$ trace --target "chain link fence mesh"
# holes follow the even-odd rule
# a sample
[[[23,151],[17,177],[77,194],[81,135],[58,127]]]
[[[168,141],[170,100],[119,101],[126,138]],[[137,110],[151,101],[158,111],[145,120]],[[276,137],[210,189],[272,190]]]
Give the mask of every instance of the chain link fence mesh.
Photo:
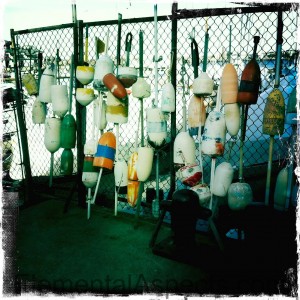
[[[191,86],[194,79],[191,55],[191,36],[195,39],[199,48],[199,74],[202,70],[204,50],[204,36],[207,28],[209,36],[207,73],[214,81],[214,93],[206,99],[208,114],[215,104],[217,88],[219,84],[223,68],[228,61],[228,54],[238,73],[239,79],[246,64],[252,56],[253,46],[253,36],[260,35],[257,59],[261,67],[262,81],[258,104],[250,106],[244,148],[244,166],[267,163],[269,138],[262,133],[262,123],[263,111],[267,96],[274,86],[277,21],[277,12],[258,12],[179,19],[177,35],[176,129],[177,134],[183,129],[182,101],[185,96],[187,108],[192,95]],[[43,67],[56,58],[57,48],[59,52],[60,83],[69,85],[70,57],[74,50],[72,25],[67,25],[62,28],[36,30],[28,32],[15,32],[19,56],[20,76],[30,71],[37,78],[36,56],[22,59],[21,50],[34,49],[43,53]],[[154,102],[154,21],[147,19],[133,19],[135,21],[123,20],[121,38],[121,64],[125,63],[126,58],[125,43],[126,34],[130,32],[133,36],[130,57],[130,66],[139,69],[139,33],[143,30],[144,44],[143,62],[144,66],[144,76],[151,85],[152,93],[150,97],[143,100],[144,112]],[[298,11],[285,11],[283,15],[283,35],[281,80],[280,85],[287,104],[288,98],[296,83],[297,48],[296,44],[297,38]],[[44,147],[44,125],[33,125],[31,118],[32,107],[35,97],[28,97],[24,88],[25,101],[24,112],[26,122],[32,173],[33,176],[49,176],[50,153]],[[90,65],[95,65],[96,57],[95,39],[98,38],[106,43],[107,34],[109,35],[107,53],[114,61],[116,68],[117,36],[117,21],[84,23],[82,28],[88,27],[88,59]],[[170,70],[171,54],[172,21],[166,17],[158,21],[158,55],[163,58],[158,64],[158,72],[159,106],[161,102],[161,91],[168,78]],[[135,138],[138,127],[138,118],[141,105],[140,100],[129,95],[129,114],[128,123],[120,125],[120,151],[119,158],[127,161],[134,150]],[[165,199],[170,187],[170,153],[167,148],[160,151],[160,186]],[[217,164],[228,159],[237,170],[239,162],[239,133],[235,140],[228,135],[224,156],[217,159]],[[284,135],[275,139],[273,161],[281,161],[286,159],[286,150],[290,142],[291,128],[286,125]],[[100,189],[108,198],[114,199],[114,182],[113,173],[103,179]],[[86,140],[92,138],[93,103],[86,107]],[[63,148],[55,153],[54,176],[60,175],[60,158]],[[146,189],[155,188],[155,167],[146,185],[142,199],[146,199]],[[208,183],[210,171],[210,158],[204,155],[204,178]],[[184,57],[186,73],[184,77],[185,95],[183,95],[182,76],[182,59]],[[11,168],[11,176],[17,179],[22,177],[19,168]],[[115,125],[109,122],[105,130],[111,130],[116,133]],[[74,172],[77,173],[76,151],[74,151]],[[125,203],[119,202],[119,208],[129,208],[124,198]],[[168,141],[170,141],[170,116],[168,122]],[[144,118],[144,134],[147,138],[146,118]],[[51,107],[48,103],[47,115],[52,116]],[[13,164],[20,164],[16,155]],[[73,97],[73,112],[75,112],[75,97]],[[15,121],[12,116],[9,121],[12,125]],[[195,136],[197,147],[199,152],[199,144]],[[229,40],[231,40],[231,52],[229,48]],[[83,49],[85,45],[78,45]],[[139,145],[141,136],[139,133]],[[92,83],[87,87],[92,87]]]

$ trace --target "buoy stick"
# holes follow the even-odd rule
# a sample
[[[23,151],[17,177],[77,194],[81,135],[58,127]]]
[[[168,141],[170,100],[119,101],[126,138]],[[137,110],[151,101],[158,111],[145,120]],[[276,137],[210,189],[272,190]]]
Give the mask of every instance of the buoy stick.
[[[209,205],[209,209],[212,209],[213,195],[213,188],[214,178],[215,172],[216,158],[212,158],[211,165],[211,170],[210,181],[210,185],[211,197]]]
[[[119,159],[119,125],[120,127],[119,123],[115,123],[116,133],[116,153],[115,158],[116,156],[116,161],[120,160]],[[115,198],[114,211],[114,215],[117,216],[117,212],[118,198],[118,192],[116,188],[115,191]],[[120,181],[121,183],[121,180]]]
[[[88,26],[86,23],[85,32],[85,57],[84,59],[87,64],[88,62]]]
[[[157,4],[155,4],[154,7],[154,34],[155,52],[155,59],[154,57],[155,63],[155,99],[154,106],[157,107],[158,105],[158,40],[157,36],[158,30],[157,25]]]
[[[109,32],[110,32],[108,28],[107,32],[106,41],[105,54],[106,56],[108,52],[109,38]]]
[[[49,185],[50,189],[52,187],[53,171],[54,157],[54,153],[51,152],[50,164],[50,168],[49,181]]]
[[[206,30],[205,37],[204,50],[203,67],[203,72],[206,72],[207,66],[207,62],[208,46],[209,37],[208,30],[208,26],[207,17],[206,19],[206,26],[205,24]]]
[[[90,219],[91,205],[91,198],[92,200],[91,193],[91,188],[88,188],[87,203],[88,204],[87,209],[87,219]]]
[[[248,105],[242,105],[241,120],[241,127],[240,146],[240,151],[239,170],[239,181],[241,184],[244,180],[243,175],[243,149],[245,137],[246,127],[248,112]]]
[[[143,103],[143,99],[140,99],[140,103],[141,105],[140,109],[141,121],[141,147],[144,147],[144,118]]]
[[[199,149],[199,162],[202,176],[201,177],[201,182],[203,185],[204,181],[204,177],[203,179],[204,175],[203,168],[202,151],[201,153],[202,145],[202,141],[201,130],[202,126],[201,125],[201,120],[198,128],[198,133]],[[202,105],[200,105],[200,116],[202,116]]]
[[[95,202],[99,187],[100,181],[102,176],[103,168],[100,168],[99,174],[98,177],[96,186],[93,198],[91,202],[91,204],[94,204]]]
[[[266,186],[265,197],[265,205],[268,206],[269,204],[270,185],[271,177],[272,164],[273,150],[274,140],[274,136],[270,136],[269,153],[268,161],[267,174]]]
[[[187,131],[186,124],[187,124],[186,119],[186,114],[187,116],[186,109],[186,102],[185,87],[184,76],[186,73],[185,64],[185,60],[183,56],[182,57],[182,68],[181,73],[182,77],[181,78],[182,84],[183,98],[182,96],[183,105],[182,109],[183,115],[183,122],[182,126],[183,128],[183,132],[185,132]]]
[[[69,99],[69,112],[71,115],[72,107],[72,97],[73,89],[74,73],[74,56],[72,53],[71,57],[70,68],[70,82]]]
[[[143,32],[144,31],[140,30],[139,35],[139,67],[140,77],[143,78],[143,50],[144,52],[143,47]]]

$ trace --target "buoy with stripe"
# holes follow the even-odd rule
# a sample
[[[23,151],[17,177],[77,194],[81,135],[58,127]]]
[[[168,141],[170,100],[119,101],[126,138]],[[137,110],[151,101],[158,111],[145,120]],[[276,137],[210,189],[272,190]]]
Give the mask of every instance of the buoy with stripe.
[[[127,194],[128,176],[127,178],[128,172],[128,167],[126,161],[122,160],[115,162],[114,171],[115,183],[115,187],[118,194]]]
[[[149,147],[139,147],[138,150],[138,158],[136,164],[136,169],[139,182],[140,181],[141,181],[145,182],[149,177],[151,173],[152,169],[154,153],[153,149]]]
[[[33,124],[43,124],[45,123],[46,115],[46,108],[44,103],[43,103],[39,100],[39,96],[37,96],[33,104],[32,109],[32,118]]]
[[[50,103],[51,101],[51,86],[56,84],[55,80],[54,73],[51,68],[51,66],[47,66],[43,73],[41,77],[39,89],[39,98],[41,102]]]
[[[57,118],[46,118],[45,123],[44,143],[47,150],[52,153],[56,152],[60,147],[61,143],[61,120]]]
[[[97,59],[96,63],[95,70],[93,85],[93,87],[97,90],[103,90],[103,89],[105,86],[103,82],[103,78],[106,74],[113,73],[114,68],[114,64],[111,58],[107,55],[102,55]]]
[[[193,95],[190,100],[188,108],[188,125],[189,129],[188,129],[191,136],[196,135],[198,135],[199,127],[199,126],[203,126],[205,125],[206,117],[206,111],[204,103],[203,98]]]
[[[107,99],[106,114],[106,118],[107,122],[110,122],[119,124],[123,124],[128,122],[128,99],[122,102],[117,98],[110,92],[107,92]]]
[[[22,82],[25,87],[27,91],[30,96],[39,94],[38,93],[38,86],[36,81],[33,75],[31,74],[24,74],[22,77]]]
[[[271,136],[284,134],[283,133],[284,129],[285,111],[285,105],[283,96],[281,92],[278,88],[274,88],[272,92],[268,95],[267,100],[263,114],[263,133]]]
[[[202,172],[200,166],[197,164],[193,164],[191,165],[187,165],[180,168],[177,172],[177,176],[180,181],[187,186],[192,187],[198,184],[200,181],[202,177]]]
[[[95,98],[94,90],[91,88],[77,88],[76,91],[76,99],[82,106],[86,106],[90,104]]]
[[[91,66],[77,66],[76,71],[76,77],[78,81],[84,85],[86,85],[92,82],[94,78],[94,73],[95,71],[93,67]]]
[[[247,63],[242,73],[240,83],[238,94],[238,102],[245,104],[256,104],[258,99],[259,89],[261,82],[261,73],[260,68],[256,60],[256,54],[257,46],[259,42],[260,38],[259,36],[254,36],[254,47],[253,56],[251,60]]]
[[[220,197],[225,197],[232,182],[234,173],[234,170],[231,164],[227,162],[222,162],[222,163],[218,165],[215,171],[214,181],[212,191],[213,194]]]
[[[241,210],[245,209],[247,205],[248,205],[252,202],[253,198],[252,190],[249,184],[237,182],[238,183],[232,183],[229,188],[228,191],[228,204],[229,208],[236,211],[237,210]]]
[[[117,77],[120,82],[122,83],[125,88],[129,88],[136,82],[138,77],[137,74],[137,69],[133,68],[135,67],[123,66],[118,66],[118,73]]]
[[[99,170],[97,167],[93,166],[93,162],[94,158],[93,156],[85,156],[84,159],[83,165],[82,180],[83,184],[88,188],[92,188],[96,186],[97,182],[98,174]]]
[[[116,139],[115,135],[111,132],[105,132],[100,138],[98,142],[97,149],[97,151],[94,158],[93,165],[97,167],[104,168],[111,170],[113,169],[114,162],[116,149]]]
[[[52,85],[51,88],[51,99],[53,112],[59,117],[62,118],[68,112],[69,108],[69,100],[68,96],[67,85]]]
[[[297,102],[297,94],[296,87],[295,87],[290,95],[288,102],[285,119],[285,123],[288,124],[293,125],[297,124],[297,110],[296,106]]]
[[[104,84],[107,88],[119,101],[124,102],[128,101],[127,91],[126,90],[122,83],[120,82],[114,74],[110,73],[107,73],[103,78],[103,82]]]
[[[148,141],[151,146],[155,148],[158,147],[162,146],[166,141],[167,135],[167,124],[166,119],[164,114],[161,110],[160,108],[155,107],[153,108],[148,108],[146,111],[147,129],[148,137]]]

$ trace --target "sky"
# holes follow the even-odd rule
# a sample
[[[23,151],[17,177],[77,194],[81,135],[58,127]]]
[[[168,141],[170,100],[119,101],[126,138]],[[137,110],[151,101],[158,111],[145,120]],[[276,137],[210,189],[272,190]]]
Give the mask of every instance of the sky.
[[[10,40],[10,29],[19,30],[71,23],[72,21],[72,3],[76,3],[77,19],[86,22],[109,20],[117,19],[118,13],[122,13],[122,19],[154,16],[153,7],[156,2],[158,6],[158,15],[166,15],[171,14],[171,10],[172,0],[49,0],[0,0],[0,13],[1,11],[0,22],[0,40]],[[179,9],[192,9],[220,7],[233,7],[232,3],[227,0],[220,1],[212,0],[206,2],[198,0],[177,0]]]

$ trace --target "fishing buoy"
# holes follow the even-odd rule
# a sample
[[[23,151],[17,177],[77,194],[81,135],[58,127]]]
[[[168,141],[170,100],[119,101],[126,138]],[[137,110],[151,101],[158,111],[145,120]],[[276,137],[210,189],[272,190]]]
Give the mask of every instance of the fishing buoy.
[[[61,147],[64,148],[68,149],[75,148],[76,140],[76,122],[74,116],[70,114],[68,114],[63,118],[61,128]]]
[[[41,102],[50,103],[51,101],[51,86],[56,84],[54,74],[54,73],[49,65],[44,71],[41,77],[39,89],[39,98]]]
[[[105,132],[100,138],[98,142],[97,149],[97,151],[94,158],[93,165],[101,168],[105,168],[111,170],[113,169],[113,165],[115,156],[116,146],[116,139],[115,135],[111,132]]]
[[[135,67],[119,66],[118,69],[118,75],[117,77],[121,83],[122,83],[125,88],[129,88],[136,82],[138,77],[137,74],[137,69],[133,68]]]
[[[56,152],[60,147],[61,143],[61,137],[60,139],[61,133],[61,120],[57,118],[46,118],[45,123],[44,143],[47,150],[52,153]]]
[[[35,100],[32,107],[32,120],[34,124],[43,124],[45,123],[46,115],[46,108],[44,104],[39,99],[39,95]]]
[[[148,108],[146,111],[147,128],[148,136],[148,141],[151,146],[155,148],[158,147],[162,146],[166,141],[167,135],[167,124],[164,113],[162,112],[160,108],[154,107],[156,108]]]
[[[190,187],[192,187],[198,184],[200,181],[202,177],[202,174],[200,166],[198,164],[195,164],[191,165],[187,165],[180,168],[177,172],[177,176],[179,180],[181,180],[182,183]]]
[[[117,123],[119,124],[123,124],[128,122],[128,100],[120,102],[118,98],[117,98],[110,92],[108,92],[107,95],[106,117],[107,122]]]
[[[226,128],[224,115],[220,112],[215,110],[210,112],[206,120],[204,130],[202,137],[202,153],[214,157],[223,155],[224,151],[225,140]]]
[[[276,88],[268,95],[267,100],[263,115],[263,133],[271,136],[284,134],[283,133],[284,129],[285,109],[285,105],[283,96],[280,90]]]
[[[164,85],[162,89],[161,106],[161,110],[168,113],[176,111],[175,110],[175,90],[173,85],[169,82]]]
[[[259,36],[254,36],[254,46],[253,57],[246,65],[242,73],[241,78],[238,94],[238,102],[245,104],[256,104],[258,99],[259,89],[261,82],[261,73],[260,68],[256,60],[256,54],[257,46],[259,42],[260,38]]]
[[[127,93],[125,88],[122,84],[116,77],[114,74],[110,73],[107,73],[103,78],[103,82],[104,84],[107,88],[116,98],[122,102],[128,101],[128,98]]]
[[[249,184],[245,183],[232,183],[229,188],[228,191],[228,205],[230,209],[235,210],[243,210],[246,206],[252,202],[253,198],[252,190]]]
[[[128,176],[127,178],[128,172],[128,168],[127,163],[123,160],[119,161],[116,161],[115,164],[114,168],[115,184],[116,190],[118,194],[127,194]]]
[[[73,153],[71,149],[64,149],[61,156],[60,170],[62,175],[72,175],[73,171],[73,167],[74,157]]]
[[[114,69],[114,64],[112,60],[109,56],[105,55],[101,55],[97,60],[96,62],[94,78],[93,87],[98,90],[103,90],[104,87],[103,78],[106,74],[113,73]]]
[[[210,78],[206,72],[203,72],[194,80],[193,85],[193,94],[199,97],[203,97],[208,96],[212,94],[214,85],[214,81]]]
[[[139,190],[140,182],[138,181],[129,180],[128,182],[127,191],[127,201],[131,207],[135,207],[137,202]]]
[[[154,152],[152,148],[146,147],[142,147],[138,148],[138,158],[136,164],[136,169],[139,182],[140,181],[141,181],[145,182],[151,174],[153,162]]]
[[[221,80],[221,99],[224,105],[225,104],[229,104],[236,103],[238,99],[237,100],[238,92],[238,77],[237,72],[233,64],[229,63],[227,64],[226,64],[223,70]]]
[[[191,136],[196,135],[198,135],[199,127],[199,126],[203,126],[205,125],[206,117],[206,111],[203,99],[194,95],[193,95],[190,100],[188,108],[188,122],[189,132]]]
[[[25,87],[27,91],[30,96],[33,95],[37,95],[38,93],[38,86],[36,81],[33,75],[31,74],[24,74],[22,77],[22,82]]]
[[[93,162],[94,158],[93,156],[85,156],[84,159],[83,165],[82,180],[83,184],[88,188],[92,188],[96,186],[99,170],[97,167],[93,166]]]
[[[224,115],[226,127],[229,134],[234,137],[235,136],[238,134],[240,126],[240,107],[238,103],[229,103],[224,106]]]
[[[137,98],[142,99],[150,97],[151,93],[151,89],[150,84],[148,84],[144,78],[140,77],[139,77],[136,82],[132,85],[132,95]]]
[[[225,197],[232,182],[234,173],[234,170],[230,163],[226,162],[222,162],[222,163],[218,165],[215,171],[214,181],[213,186],[212,193],[217,196],[221,197]]]
[[[67,85],[52,85],[51,88],[51,99],[53,112],[59,117],[61,118],[66,114],[69,109],[69,100],[68,96]]]
[[[128,161],[128,172],[127,176],[129,180],[133,180],[134,181],[138,180],[137,172],[136,168],[136,164],[138,159],[138,152],[133,152],[130,157]]]
[[[84,85],[86,85],[92,82],[94,77],[94,73],[95,71],[93,67],[91,66],[77,66],[76,71],[76,77],[78,81]]]
[[[288,124],[293,125],[297,124],[297,110],[296,106],[297,102],[297,96],[296,87],[295,87],[290,95],[288,102],[285,119],[285,123]]]
[[[86,106],[92,102],[95,98],[94,90],[90,88],[77,88],[76,91],[76,99],[82,106]]]
[[[92,139],[91,139],[87,141],[84,146],[84,154],[87,155],[95,155],[96,151],[97,151],[97,147],[98,143],[96,140]]]
[[[173,157],[174,164],[176,164],[180,165],[185,164],[189,165],[191,164],[195,164],[195,160],[196,158],[195,154],[196,150],[196,147],[194,139],[190,136],[188,132],[180,132],[176,137],[174,143],[174,159]]]
[[[190,188],[195,192],[196,192],[199,198],[199,202],[201,206],[207,206],[211,198],[211,194],[210,189],[207,184],[203,183],[196,185]]]
[[[288,185],[288,168],[283,168],[279,173],[277,177],[276,182],[274,196],[274,209],[281,211],[287,210],[286,209],[286,203],[287,195],[286,197]]]

